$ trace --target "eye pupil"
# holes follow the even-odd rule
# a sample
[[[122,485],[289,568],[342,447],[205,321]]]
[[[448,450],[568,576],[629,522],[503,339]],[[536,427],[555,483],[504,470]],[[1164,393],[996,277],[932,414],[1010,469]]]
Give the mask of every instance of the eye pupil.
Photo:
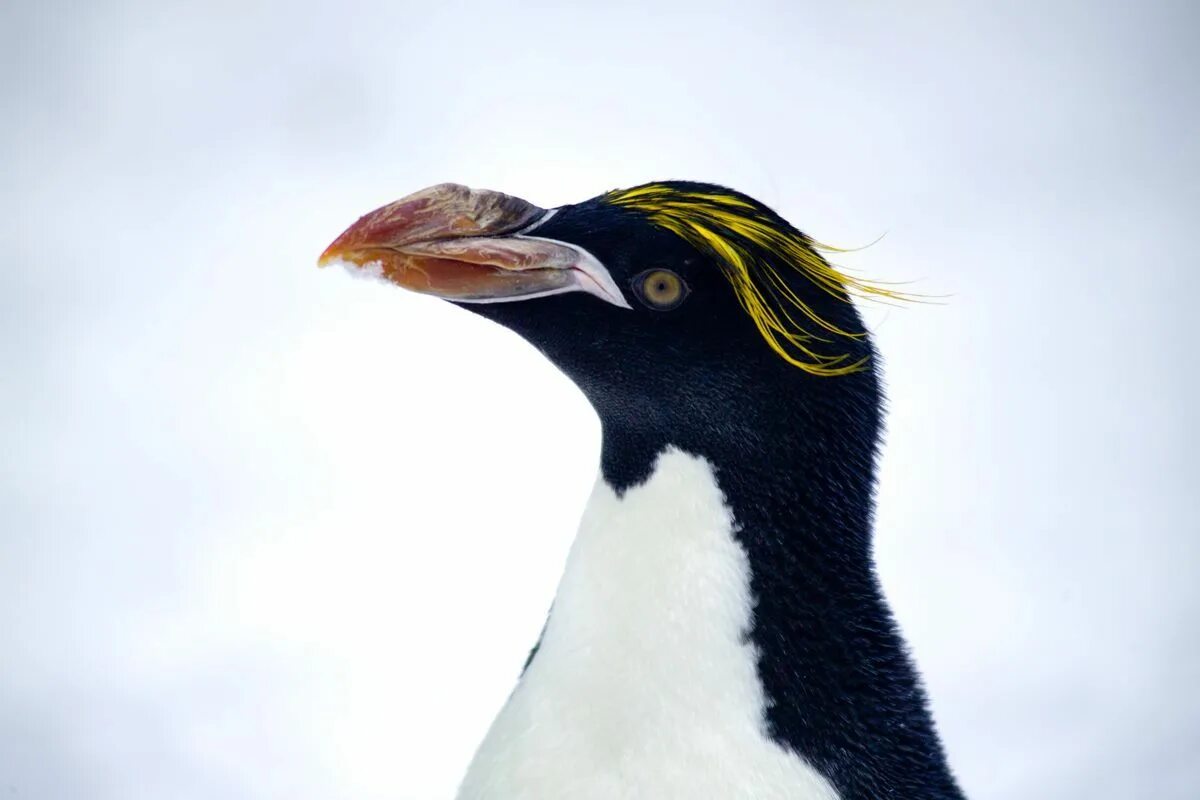
[[[678,306],[687,297],[688,289],[682,278],[670,270],[658,269],[647,271],[634,278],[633,283],[638,296],[646,305],[656,310],[669,310]]]

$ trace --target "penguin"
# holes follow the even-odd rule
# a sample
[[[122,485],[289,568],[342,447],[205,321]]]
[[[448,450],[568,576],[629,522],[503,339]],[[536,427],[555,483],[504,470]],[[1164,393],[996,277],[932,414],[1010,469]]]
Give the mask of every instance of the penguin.
[[[873,500],[883,401],[876,355],[853,300],[892,292],[832,267],[822,247],[761,202],[721,185],[661,180],[548,210],[499,192],[442,183],[366,214],[335,239],[318,259],[453,303],[516,332],[577,384],[599,416],[603,434],[599,470],[540,639],[462,779],[459,800],[696,800],[961,800],[963,796],[948,765],[919,677],[881,589],[872,558]]]

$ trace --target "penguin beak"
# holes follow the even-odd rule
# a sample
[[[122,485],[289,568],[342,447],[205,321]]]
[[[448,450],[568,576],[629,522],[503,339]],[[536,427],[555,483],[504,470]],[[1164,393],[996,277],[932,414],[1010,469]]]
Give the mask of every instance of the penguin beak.
[[[379,277],[409,290],[457,302],[482,303],[516,301],[575,291],[584,291],[626,309],[630,307],[606,269],[589,253],[569,243],[525,235],[555,213],[502,193],[447,183],[433,186],[366,214],[342,233],[319,257],[319,266],[341,263],[353,272]]]

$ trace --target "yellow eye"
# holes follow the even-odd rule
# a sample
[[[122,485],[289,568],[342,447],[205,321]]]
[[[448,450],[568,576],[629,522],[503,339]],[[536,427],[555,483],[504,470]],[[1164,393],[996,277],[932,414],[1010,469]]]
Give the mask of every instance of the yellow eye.
[[[668,310],[678,307],[686,297],[689,290],[681,277],[672,271],[660,269],[646,271],[635,277],[633,283],[638,295],[648,307],[658,310]]]

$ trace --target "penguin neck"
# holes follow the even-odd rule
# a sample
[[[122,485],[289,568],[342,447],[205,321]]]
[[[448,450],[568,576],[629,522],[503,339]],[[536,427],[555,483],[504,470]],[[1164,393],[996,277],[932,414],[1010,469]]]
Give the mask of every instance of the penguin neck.
[[[742,437],[690,436],[679,431],[672,438],[606,427],[599,480],[619,499],[662,478],[663,469],[676,469],[668,454],[681,453],[703,460],[730,519],[730,535],[746,557],[752,615],[747,635],[758,643],[762,671],[769,673],[776,644],[783,644],[789,659],[801,648],[813,654],[812,670],[845,669],[844,658],[822,660],[832,650],[843,650],[846,642],[861,640],[854,632],[863,621],[888,634],[886,644],[899,646],[899,638],[893,634],[890,615],[875,575],[871,552],[873,513],[874,462],[873,444],[854,450],[845,443],[822,443],[782,434],[757,441],[752,453],[743,447]],[[774,704],[787,699],[799,687],[773,683],[770,674],[761,676]],[[690,539],[683,533],[674,544],[686,551]],[[688,501],[683,492],[697,491],[680,485],[678,502]],[[878,655],[866,650],[859,654],[866,660]]]
[[[649,646],[677,641],[681,626],[694,641],[726,641],[735,634],[749,647],[755,690],[761,694],[761,722],[769,738],[796,753],[833,781],[840,798],[872,797],[872,786],[895,785],[937,792],[911,796],[959,798],[944,758],[920,684],[876,579],[871,554],[875,429],[873,420],[860,427],[861,438],[837,441],[779,431],[755,441],[752,453],[735,437],[677,433],[671,438],[605,425],[601,474],[580,533],[589,543],[574,550],[550,624],[557,622],[563,589],[579,578],[586,562],[590,586],[620,587],[622,597],[641,597],[641,607],[604,629],[610,638],[598,645],[611,652],[627,647],[629,670],[644,668],[639,677],[661,676],[666,684],[697,675],[696,661],[721,662],[702,646]],[[723,553],[727,563],[706,579],[697,564],[713,564],[712,530],[726,523],[732,547]],[[681,456],[705,465],[716,500],[705,495],[704,482]],[[706,497],[707,516],[694,519],[688,493]],[[623,500],[631,501],[631,516],[616,515],[611,510]],[[745,591],[731,586],[744,567]],[[716,674],[712,679],[734,681],[734,670]],[[617,542],[617,558],[605,550],[605,542]],[[743,629],[719,628],[733,618]],[[618,528],[630,525],[639,529],[634,537]],[[644,501],[658,506],[633,511]],[[654,588],[640,593],[638,582]]]

